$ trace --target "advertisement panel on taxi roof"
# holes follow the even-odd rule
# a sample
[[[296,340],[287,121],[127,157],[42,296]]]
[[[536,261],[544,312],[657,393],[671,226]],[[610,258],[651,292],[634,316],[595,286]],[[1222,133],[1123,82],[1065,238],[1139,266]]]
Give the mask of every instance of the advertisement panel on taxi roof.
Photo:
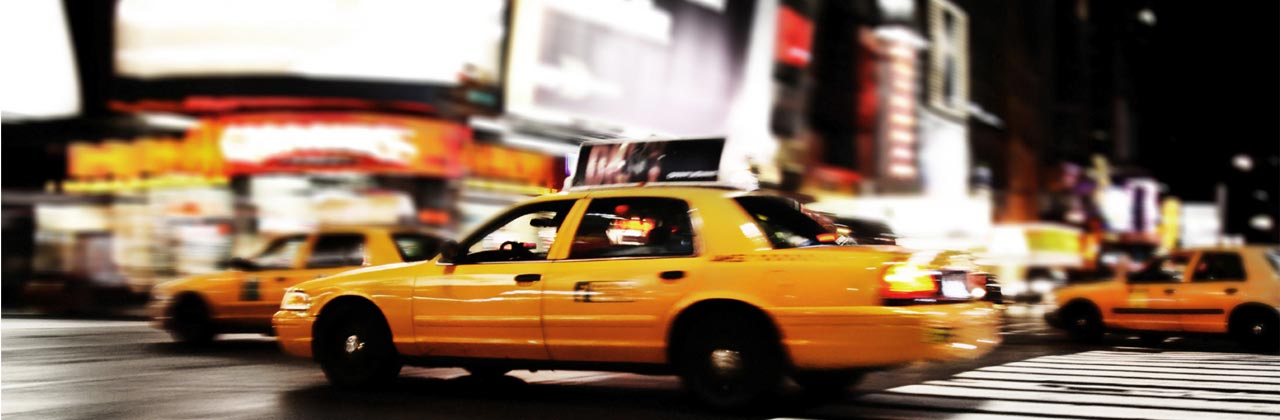
[[[572,187],[632,184],[663,183],[713,182],[719,181],[719,166],[724,144],[724,138],[705,139],[614,141],[582,144]]]

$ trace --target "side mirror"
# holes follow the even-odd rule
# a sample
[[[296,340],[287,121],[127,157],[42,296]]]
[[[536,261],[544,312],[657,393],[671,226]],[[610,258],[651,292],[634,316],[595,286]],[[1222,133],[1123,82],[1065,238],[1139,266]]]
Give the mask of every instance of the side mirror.
[[[243,271],[257,271],[261,268],[251,260],[240,257],[235,257],[226,262],[226,266],[232,269]]]
[[[459,253],[459,246],[457,242],[453,240],[447,240],[441,245],[439,262],[453,264],[457,258]]]

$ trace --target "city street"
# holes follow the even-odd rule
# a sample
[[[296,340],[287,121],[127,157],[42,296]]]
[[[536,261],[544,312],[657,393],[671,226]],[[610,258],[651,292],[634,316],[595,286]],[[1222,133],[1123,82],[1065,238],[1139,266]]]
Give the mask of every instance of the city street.
[[[674,377],[588,372],[514,372],[499,380],[483,381],[468,377],[463,370],[406,368],[393,388],[375,394],[334,391],[312,361],[284,357],[271,338],[252,335],[226,335],[211,348],[194,351],[172,345],[168,336],[142,321],[53,319],[21,316],[3,318],[3,417],[7,419],[124,418],[136,419],[383,418],[725,418],[697,407],[680,389]],[[964,419],[1067,418],[1266,419],[1280,415],[1280,357],[1237,353],[1232,343],[1214,339],[1172,339],[1156,348],[1141,347],[1136,339],[1112,336],[1102,345],[1088,346],[1072,343],[1039,321],[1038,311],[1012,306],[1005,329],[1005,344],[982,359],[965,363],[925,364],[872,374],[840,400],[820,405],[806,402],[791,388],[779,406],[754,418],[941,418]]]

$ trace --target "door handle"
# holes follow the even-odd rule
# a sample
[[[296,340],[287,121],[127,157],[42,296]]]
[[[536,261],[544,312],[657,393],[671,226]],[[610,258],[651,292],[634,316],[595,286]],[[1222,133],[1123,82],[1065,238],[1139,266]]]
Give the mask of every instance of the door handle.
[[[667,280],[676,280],[681,279],[685,277],[685,272],[680,270],[674,270],[670,271],[664,271],[659,274],[660,278]]]
[[[318,274],[313,278],[319,279],[327,276],[327,274]]]
[[[1237,293],[1239,289],[1235,288],[1228,288],[1223,291],[1228,295],[1231,295]]]
[[[1164,293],[1167,295],[1170,295],[1175,293],[1175,289],[1170,288],[1168,289],[1164,289]]]
[[[515,281],[519,283],[533,282],[540,281],[542,275],[538,274],[521,274],[515,276]]]
[[[281,282],[285,280],[285,277],[276,277],[275,280],[277,282]]]

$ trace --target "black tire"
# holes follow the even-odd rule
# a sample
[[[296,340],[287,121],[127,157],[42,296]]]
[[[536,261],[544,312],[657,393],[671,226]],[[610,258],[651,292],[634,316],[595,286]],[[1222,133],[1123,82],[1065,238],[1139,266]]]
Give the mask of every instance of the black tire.
[[[321,316],[321,328],[316,337],[316,342],[313,346],[313,353],[329,381],[336,386],[349,389],[375,389],[386,385],[397,377],[402,366],[399,356],[394,346],[389,328],[384,318],[375,308],[363,305],[345,305]]]
[[[800,372],[793,375],[792,379],[803,389],[805,397],[813,401],[823,402],[831,401],[844,396],[848,389],[860,381],[866,373],[862,371],[831,371],[827,372]]]
[[[494,367],[467,367],[466,369],[471,376],[482,379],[489,379],[501,377],[510,371],[510,369]]]
[[[1089,305],[1077,304],[1066,308],[1062,313],[1062,323],[1063,327],[1072,338],[1078,341],[1090,343],[1097,343],[1101,341],[1104,334],[1104,330],[1101,315],[1095,307]]]
[[[1231,333],[1244,348],[1251,351],[1270,353],[1276,353],[1280,348],[1280,316],[1260,310],[1252,310],[1248,312],[1232,317],[1230,328]]]
[[[677,369],[685,386],[697,400],[715,409],[736,411],[758,407],[771,401],[777,394],[784,376],[785,359],[779,340],[771,325],[755,316],[738,312],[703,313],[682,329],[674,354]]]
[[[171,335],[178,343],[188,346],[196,347],[209,345],[216,336],[216,328],[210,317],[210,313],[206,304],[200,298],[188,296],[182,298],[174,304],[170,312],[171,322],[169,331]]]

